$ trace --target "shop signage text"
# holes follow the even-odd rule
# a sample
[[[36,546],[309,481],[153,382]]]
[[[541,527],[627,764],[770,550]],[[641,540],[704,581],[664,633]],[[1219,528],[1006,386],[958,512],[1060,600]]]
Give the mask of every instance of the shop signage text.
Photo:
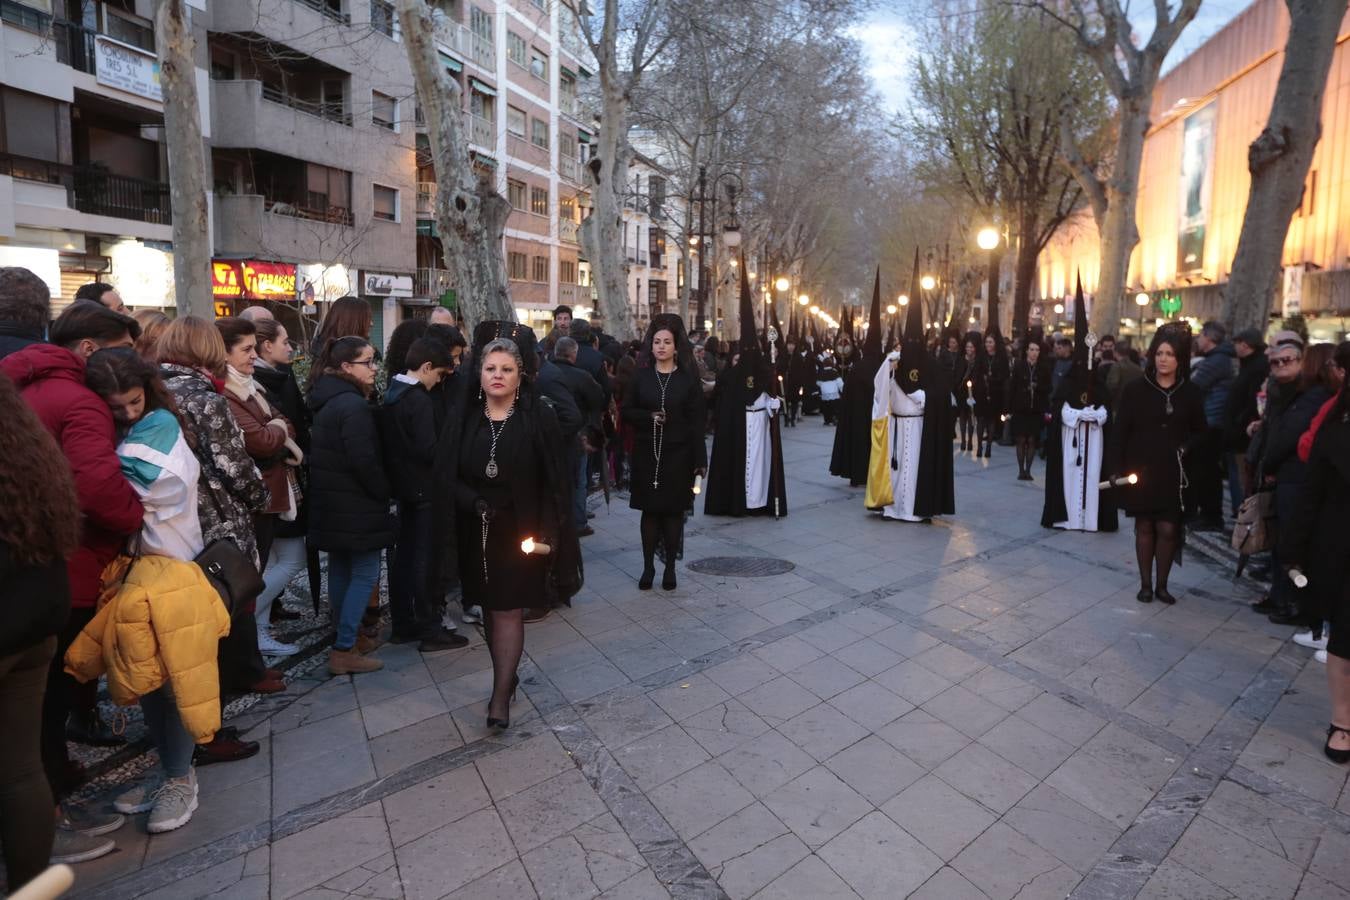
[[[413,277],[408,275],[400,275],[372,272],[362,272],[363,295],[377,297],[411,298],[413,294]]]
[[[213,297],[217,299],[237,299],[294,301],[296,297],[296,266],[292,264],[247,260],[212,260],[212,285]]]
[[[160,81],[160,68],[155,56],[140,49],[114,40],[104,35],[97,35],[95,39],[95,54],[96,80],[100,84],[156,101],[163,101]]]

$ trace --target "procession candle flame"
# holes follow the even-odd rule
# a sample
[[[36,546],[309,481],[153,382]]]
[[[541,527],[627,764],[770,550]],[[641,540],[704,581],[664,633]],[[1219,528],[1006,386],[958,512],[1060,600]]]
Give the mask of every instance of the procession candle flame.
[[[1301,589],[1307,586],[1308,582],[1307,576],[1300,570],[1292,567],[1289,571],[1289,577],[1296,587]]]
[[[692,490],[693,494],[697,495],[701,494],[703,477],[701,474],[696,476]]]
[[[1117,487],[1137,484],[1139,480],[1137,474],[1132,473],[1127,475],[1104,481],[1099,483],[1099,490],[1104,490],[1113,487]]]
[[[551,546],[540,542],[536,542],[533,538],[527,537],[521,544],[521,548],[524,553],[528,555],[548,555],[551,551]]]

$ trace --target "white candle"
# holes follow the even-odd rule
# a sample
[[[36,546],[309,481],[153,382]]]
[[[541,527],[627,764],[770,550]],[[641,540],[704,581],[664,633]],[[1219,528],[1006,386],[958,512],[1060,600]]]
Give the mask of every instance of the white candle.
[[[700,474],[696,476],[692,491],[696,495],[701,494],[701,489],[703,480],[703,476]]]
[[[521,544],[521,549],[525,554],[542,555],[548,555],[551,551],[551,547],[546,544],[537,542],[532,538],[526,538]]]
[[[1100,491],[1115,487],[1138,484],[1138,476],[1135,474],[1127,475],[1100,482],[1098,486]]]
[[[1291,568],[1288,575],[1297,588],[1305,588],[1308,583],[1308,578],[1302,571],[1296,568]]]

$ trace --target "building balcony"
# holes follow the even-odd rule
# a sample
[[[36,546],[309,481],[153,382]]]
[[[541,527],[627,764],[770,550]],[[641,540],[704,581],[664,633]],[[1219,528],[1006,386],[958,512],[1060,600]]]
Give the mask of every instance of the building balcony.
[[[558,170],[561,177],[566,180],[575,184],[581,184],[581,167],[579,162],[576,158],[560,154],[559,159]]]
[[[445,269],[431,268],[418,268],[414,277],[414,297],[440,298],[448,291],[453,289],[450,271]]]
[[[9,175],[17,179],[63,188],[67,196],[67,208],[92,215],[162,225],[171,225],[169,184],[115,174],[100,166],[89,164],[65,165],[0,153],[0,174]]]
[[[584,298],[582,290],[579,285],[562,283],[564,284],[559,284],[559,303],[566,305],[575,305]]]
[[[573,95],[561,95],[559,99],[559,112],[584,127],[588,125],[587,111],[580,97]]]
[[[215,147],[266,150],[290,157],[341,167],[350,167],[352,152],[352,117],[336,104],[313,103],[280,92],[255,80],[212,80],[211,88],[212,142]]]
[[[572,244],[579,244],[579,227],[578,223],[567,220],[561,220],[559,223],[559,237],[561,241]]]
[[[419,219],[430,219],[436,216],[436,201],[438,186],[436,182],[418,182],[416,188],[416,214]]]
[[[353,219],[350,210],[336,209],[318,210],[277,202],[258,194],[217,194],[214,201],[216,253],[227,256],[277,258],[301,261],[322,261],[333,255],[333,248],[351,240]]]
[[[625,251],[627,260],[631,264],[645,267],[647,264],[647,254],[643,251],[630,248]]]
[[[463,24],[442,15],[438,17],[435,29],[436,40],[441,46],[453,54],[476,65],[490,74],[495,74],[495,47],[492,40],[475,33]]]
[[[480,146],[491,153],[495,153],[496,141],[496,127],[494,122],[465,111],[465,126],[467,130],[470,143]]]

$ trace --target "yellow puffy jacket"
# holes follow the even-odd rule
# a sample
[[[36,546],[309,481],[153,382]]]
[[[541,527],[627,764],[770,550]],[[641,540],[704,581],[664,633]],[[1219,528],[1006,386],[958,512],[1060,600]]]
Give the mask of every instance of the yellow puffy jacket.
[[[196,564],[161,556],[143,556],[131,566],[120,589],[75,639],[65,657],[65,670],[83,683],[107,673],[110,694],[115,703],[126,706],[169,682],[185,728],[199,744],[210,741],[220,726],[221,715],[217,652],[218,641],[229,633],[231,618],[213,587]]]

